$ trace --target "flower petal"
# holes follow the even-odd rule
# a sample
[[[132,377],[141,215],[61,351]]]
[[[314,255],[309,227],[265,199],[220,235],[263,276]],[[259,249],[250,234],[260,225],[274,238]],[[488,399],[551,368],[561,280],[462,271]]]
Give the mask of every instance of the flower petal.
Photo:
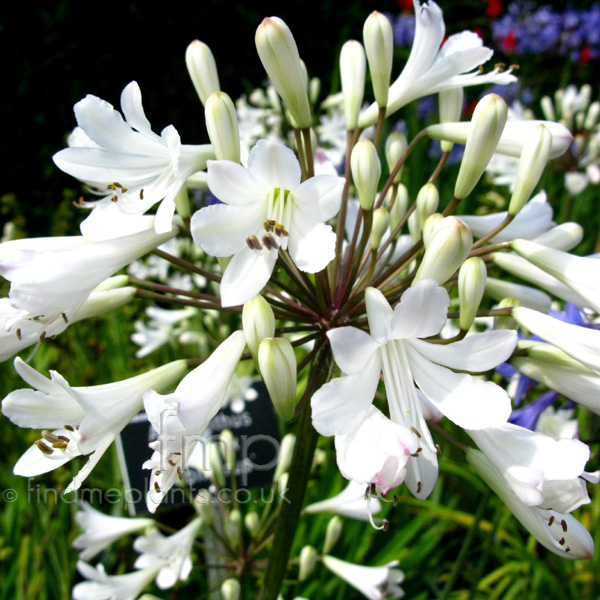
[[[268,189],[279,188],[290,190],[294,189],[300,183],[301,177],[300,165],[293,151],[280,143],[261,138],[251,150],[248,161],[248,171],[253,182]]]
[[[354,327],[342,327],[331,330],[327,333],[331,346],[334,358],[336,363],[344,374],[354,374],[363,369],[364,366],[380,346],[369,334]]]

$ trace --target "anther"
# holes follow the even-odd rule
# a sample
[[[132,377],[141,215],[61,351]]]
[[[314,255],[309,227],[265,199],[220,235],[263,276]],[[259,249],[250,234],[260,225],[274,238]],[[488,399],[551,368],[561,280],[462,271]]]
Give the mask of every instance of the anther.
[[[246,238],[246,242],[248,246],[251,250],[260,250],[262,249],[262,245],[260,243],[258,239],[255,235],[250,235]]]
[[[18,340],[21,341],[22,339],[22,335],[21,330],[19,327],[16,331],[16,335]]]
[[[440,444],[435,444],[436,451],[438,455],[441,455],[441,449],[439,445]]]
[[[155,480],[154,484],[154,488],[156,492],[160,493],[161,491],[158,483]]]
[[[107,187],[107,189],[114,190],[112,191],[116,190],[116,188],[114,184],[108,184]]]
[[[69,431],[73,432],[75,431],[74,427],[73,427],[70,425],[65,425],[64,428],[65,429]]]
[[[483,74],[484,70],[483,66],[481,65],[479,65],[479,73],[482,74]]]
[[[68,445],[69,444],[63,441],[59,441],[52,444],[52,446],[53,449],[65,450],[67,447]]]
[[[278,245],[273,237],[269,234],[268,234],[264,236],[263,235],[262,241],[265,247],[269,250],[278,249]]]
[[[176,465],[176,464],[172,459],[168,459],[168,462],[170,466],[175,467]]]
[[[177,466],[177,470],[178,478],[182,480],[183,479],[181,467]]]
[[[283,225],[279,224],[277,224],[275,228],[275,233],[279,236],[283,235],[284,236],[289,236],[289,233]]]
[[[513,70],[517,70],[520,69],[520,65],[518,64],[512,64],[508,67]]]
[[[40,343],[44,341],[46,334],[46,332],[44,331],[40,334],[39,339]]]
[[[561,546],[565,544],[565,540],[566,541],[564,537],[563,537],[558,541],[559,545],[561,545]]]
[[[567,532],[567,524],[566,520],[563,519],[561,522],[561,525],[564,532]]]
[[[554,524],[555,518],[554,516],[553,516],[551,516],[548,522],[548,526],[552,526],[553,522]]]
[[[118,198],[118,196],[117,195],[113,195],[111,199],[113,202],[117,202]]]
[[[417,485],[417,488],[416,493],[419,494],[421,492],[422,488],[422,483],[420,480]]]
[[[418,430],[414,427],[411,427],[412,432],[419,438],[421,438],[422,437]]]
[[[162,473],[161,472],[160,470],[156,470],[154,474],[156,475],[154,476],[158,476]]]
[[[65,323],[68,324],[69,322],[67,315],[63,312],[62,314],[61,312],[61,315]]]
[[[48,455],[53,454],[53,450],[45,444],[42,440],[38,440],[36,443],[37,446],[40,451]]]
[[[570,547],[566,546],[568,547],[565,547],[565,552],[567,553],[571,551]]]
[[[116,182],[114,182],[113,185],[114,187],[119,188],[123,188],[123,187],[120,183]]]
[[[143,187],[141,190],[140,188],[139,196],[140,200],[143,200],[144,198],[144,192]]]
[[[376,495],[376,485],[375,483],[371,483],[370,486],[370,491],[371,495]]]
[[[399,505],[399,496],[395,494],[393,497],[393,506],[396,507]]]
[[[124,193],[128,191],[128,188],[122,187],[121,192]]]
[[[389,521],[386,519],[384,519],[382,524],[383,528],[383,531],[387,531],[389,527]]]
[[[71,441],[68,437],[60,435],[58,436],[57,436],[59,440],[61,440],[67,443],[67,444]]]
[[[366,499],[367,501],[370,495],[370,486],[369,484],[366,488],[364,496],[365,501]]]
[[[46,441],[50,442],[51,444],[60,441],[60,438],[51,432],[47,430],[43,430],[41,433],[43,439]]]

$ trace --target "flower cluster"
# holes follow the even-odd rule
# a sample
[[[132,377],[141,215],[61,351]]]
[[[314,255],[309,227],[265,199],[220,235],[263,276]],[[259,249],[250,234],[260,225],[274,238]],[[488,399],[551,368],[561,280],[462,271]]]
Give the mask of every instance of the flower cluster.
[[[369,598],[400,597],[403,577],[395,559],[380,567],[354,565],[330,555],[341,530],[341,515],[370,521],[376,529],[388,529],[392,519],[375,520],[383,502],[407,492],[421,502],[434,492],[446,449],[452,444],[541,544],[559,556],[577,560],[594,554],[593,539],[571,513],[590,501],[586,484],[598,482],[599,473],[586,470],[591,450],[575,433],[551,435],[515,423],[508,389],[494,371],[503,364],[596,413],[600,379],[600,331],[550,316],[552,304],[569,302],[593,319],[600,311],[600,261],[570,253],[584,235],[577,223],[557,223],[543,191],[534,195],[547,163],[563,155],[574,141],[567,120],[514,120],[500,95],[484,94],[469,121],[461,121],[464,87],[486,84],[505,85],[517,79],[509,70],[483,68],[493,55],[475,32],[465,31],[447,37],[441,8],[435,2],[414,0],[415,37],[406,65],[394,76],[392,23],[377,11],[365,20],[363,40],[347,40],[340,53],[341,91],[320,102],[289,26],[277,17],[265,18],[256,31],[256,50],[269,78],[269,87],[234,102],[221,88],[211,49],[197,40],[188,47],[185,62],[204,109],[209,144],[184,145],[172,124],[155,134],[143,110],[139,85],[130,82],[121,95],[121,111],[91,95],[74,105],[78,126],[53,161],[102,197],[81,204],[88,211],[79,236],[6,241],[0,244],[0,272],[12,285],[2,307],[4,361],[30,346],[45,344],[75,322],[140,298],[148,301],[149,326],[137,320],[132,338],[140,360],[166,344],[195,343],[201,357],[173,361],[116,382],[86,387],[74,386],[54,370],[49,379],[17,355],[14,369],[30,387],[12,391],[2,402],[2,413],[16,425],[42,431],[14,468],[23,477],[44,474],[78,457],[90,456],[66,492],[76,491],[120,432],[143,410],[151,427],[144,506],[154,515],[176,489],[188,490],[194,514],[182,530],[167,537],[158,532],[159,519],[126,520],[104,516],[85,506],[77,519],[85,531],[73,544],[83,551],[78,569],[87,581],[74,586],[73,598],[135,598],[153,582],[163,590],[189,578],[195,537],[203,535],[218,546],[221,594],[227,598],[239,598],[241,581],[260,587],[260,599],[277,599],[290,569],[300,564],[299,585],[319,563]],[[254,379],[262,379],[280,424],[297,435],[283,437],[271,490],[279,490],[279,501],[245,507],[237,496],[240,442],[231,431],[213,432],[214,419],[225,406],[238,416],[258,394],[247,391]],[[308,544],[290,561],[306,488],[324,447],[335,453],[338,470],[349,486],[342,492],[306,507],[306,514],[333,511],[321,553]],[[464,214],[465,199],[477,201],[479,183],[495,154],[513,157],[518,168],[510,175],[508,210],[487,215]],[[139,555],[131,573],[112,576],[88,563],[123,535],[144,530],[132,546]],[[437,120],[419,133],[395,129],[397,114],[409,103],[434,94],[438,102]],[[436,166],[404,172],[420,142],[440,139],[442,153]],[[453,185],[442,185],[440,176],[455,144],[465,148]],[[201,491],[189,487],[191,468],[198,468],[209,481]],[[214,498],[225,494],[232,506],[214,508]]]

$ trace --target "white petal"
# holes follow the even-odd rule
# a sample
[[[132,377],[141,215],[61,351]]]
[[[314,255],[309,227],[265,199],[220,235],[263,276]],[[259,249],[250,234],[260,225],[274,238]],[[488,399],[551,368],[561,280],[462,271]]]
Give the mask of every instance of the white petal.
[[[122,111],[129,125],[138,131],[144,133],[151,132],[151,125],[145,115],[142,104],[142,98],[141,91],[137,82],[132,81],[123,89],[120,100]],[[152,134],[155,138],[156,134]]]
[[[394,312],[387,300],[381,291],[375,288],[368,287],[365,292],[365,300],[368,319],[371,336],[379,343],[384,344],[390,337],[391,324]]]
[[[338,213],[341,202],[341,198],[345,180],[341,177],[321,175],[310,178],[291,190],[296,204],[295,209],[311,216],[314,220],[322,222],[326,221],[334,217]]]
[[[327,335],[329,339],[335,361],[338,366],[344,374],[353,374],[363,369],[367,362],[377,350],[381,346],[370,335],[365,332],[354,327],[341,327],[328,331]]]
[[[252,179],[248,170],[235,162],[224,160],[208,161],[207,168],[207,177],[209,189],[220,201],[230,205],[239,205],[264,202],[266,207],[267,194],[271,189]]]
[[[293,261],[300,270],[310,273],[315,273],[324,269],[335,256],[336,235],[330,226],[322,223],[317,223],[308,228],[309,223],[305,222],[301,223],[298,216],[294,213],[288,248]]]
[[[301,179],[300,165],[293,151],[280,143],[261,138],[251,150],[248,161],[248,170],[253,181],[258,185],[264,186],[269,189],[279,187],[284,189],[291,190],[299,184]]]
[[[406,465],[407,475],[406,473],[405,483],[413,495],[417,498],[423,500],[427,498],[431,493],[437,481],[438,475],[438,462],[437,453],[429,448],[427,444],[422,445],[423,450],[419,453],[417,457],[411,457]]]

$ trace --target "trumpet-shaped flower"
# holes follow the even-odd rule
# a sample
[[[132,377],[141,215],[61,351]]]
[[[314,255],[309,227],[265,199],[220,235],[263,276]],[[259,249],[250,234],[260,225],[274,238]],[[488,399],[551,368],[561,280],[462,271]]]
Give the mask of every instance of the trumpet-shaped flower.
[[[170,536],[164,536],[159,531],[154,531],[147,535],[137,538],[134,544],[134,549],[141,554],[135,562],[135,567],[139,569],[160,568],[156,577],[156,583],[160,589],[167,589],[173,587],[178,580],[186,581],[192,569],[191,548],[202,523],[201,518],[196,518],[178,532]]]
[[[393,568],[398,565],[398,561],[393,561],[384,566],[374,567],[359,565],[343,561],[327,554],[322,559],[324,565],[332,572],[343,579],[370,600],[382,600],[386,598],[400,598],[405,594],[399,585],[404,579],[404,573],[398,569]]]
[[[144,589],[153,581],[159,570],[158,566],[120,575],[107,575],[102,564],[93,567],[84,561],[78,561],[77,567],[82,576],[90,581],[81,582],[75,585],[72,594],[73,600],[136,600]]]
[[[113,383],[89,387],[72,387],[59,373],[52,371],[50,381],[19,358],[14,362],[17,373],[36,390],[22,389],[11,392],[2,402],[2,411],[14,424],[24,427],[43,429],[42,438],[26,451],[14,467],[14,474],[29,477],[48,472],[78,456],[90,454],[88,461],[74,478],[66,492],[77,490],[110,445],[142,407],[142,394],[152,388],[167,389],[184,374],[187,367],[185,361],[176,361],[132,378]]]
[[[279,143],[261,139],[251,151],[247,168],[229,161],[210,161],[208,167],[208,184],[212,192],[223,203],[202,208],[193,215],[191,225],[194,241],[208,254],[220,257],[233,256],[224,273],[221,284],[222,305],[226,307],[243,304],[258,294],[270,278],[280,249],[288,250],[292,259],[300,270],[312,273],[320,271],[333,259],[335,251],[335,234],[325,222],[336,215],[339,209],[344,179],[335,176],[320,175],[301,182],[300,166],[293,152]]]
[[[482,74],[477,68],[491,58],[493,51],[483,45],[480,37],[474,32],[466,31],[450,36],[443,44],[445,33],[445,25],[441,8],[431,0],[421,4],[419,0],[414,0],[416,19],[415,37],[409,57],[401,74],[389,88],[387,110],[388,116],[407,104],[418,98],[445,90],[489,83],[504,85],[517,80],[509,71],[503,72],[498,68],[486,74]],[[378,108],[375,102],[360,116],[359,127],[364,128],[374,124],[377,119]]]
[[[228,337],[205,362],[188,374],[179,384],[173,393],[164,396],[152,390],[144,395],[143,403],[150,422],[159,437],[149,445],[154,451],[150,459],[143,464],[144,468],[152,469],[149,491],[147,495],[147,505],[150,512],[155,512],[168,491],[183,474],[192,453],[196,447],[200,436],[226,400],[228,389],[236,368],[246,344],[243,332],[238,330]]]
[[[86,561],[91,559],[115,541],[126,535],[154,526],[154,521],[149,518],[134,518],[120,517],[107,515],[97,510],[86,502],[81,502],[81,510],[76,513],[76,519],[79,526],[84,531],[73,542],[73,547],[82,550],[80,554],[80,560]]]
[[[583,504],[590,502],[582,475],[590,454],[588,447],[577,439],[567,439],[556,440],[544,434],[508,423],[500,427],[468,432],[491,464],[516,496],[526,505],[548,509],[552,508],[561,513],[569,513]]]
[[[502,500],[521,523],[541,544],[552,552],[564,558],[576,559],[591,558],[594,552],[594,542],[588,531],[571,514],[564,514],[552,509],[548,510],[526,504],[521,499],[492,465],[486,455],[476,449],[468,449],[467,458],[478,473],[490,487]]]
[[[428,497],[437,478],[437,451],[426,424],[420,393],[438,411],[461,427],[473,429],[496,426],[506,422],[510,413],[510,399],[500,387],[466,373],[458,373],[453,370],[482,372],[493,368],[508,358],[516,345],[516,333],[512,331],[493,331],[469,336],[463,340],[449,345],[432,344],[422,339],[438,334],[444,325],[450,300],[447,291],[432,280],[424,280],[417,283],[404,293],[399,304],[393,310],[382,293],[372,287],[367,289],[366,302],[371,335],[352,326],[331,330],[328,334],[335,360],[342,371],[342,377],[332,380],[317,391],[312,399],[313,421],[315,427],[322,435],[342,435],[354,432],[366,418],[383,372],[392,421],[407,427],[417,434],[422,451],[408,461],[406,483],[413,494],[420,498]]]
[[[145,213],[155,204],[160,202],[155,223],[156,231],[162,233],[170,231],[175,210],[175,196],[191,175],[205,168],[207,159],[215,157],[210,145],[182,145],[179,135],[171,124],[159,134],[154,133],[142,107],[141,91],[135,80],[125,87],[121,96],[121,106],[125,119],[108,103],[90,94],[75,105],[74,110],[79,127],[70,140],[69,147],[53,155],[54,162],[61,170],[98,189],[105,197],[94,205],[94,211],[109,211],[118,218],[118,211],[114,209],[114,205],[125,215],[139,215]],[[93,213],[92,220],[98,216]]]
[[[174,233],[156,234],[152,225],[153,219],[149,218],[146,223],[146,229],[134,234],[102,241],[92,241],[82,236],[51,238],[35,238],[11,241],[0,244],[0,274],[11,282],[9,297],[12,306],[20,311],[19,316],[12,325],[16,331],[27,319],[43,324],[47,333],[49,327],[56,328],[58,322],[69,323],[96,287],[116,272],[131,262],[156,248],[174,235]]]
[[[365,485],[350,480],[347,486],[338,494],[330,498],[311,504],[304,508],[304,512],[309,514],[322,513],[331,513],[359,520],[368,521],[372,515],[378,513],[382,508],[380,500],[376,497],[371,498],[369,505],[365,502]]]

